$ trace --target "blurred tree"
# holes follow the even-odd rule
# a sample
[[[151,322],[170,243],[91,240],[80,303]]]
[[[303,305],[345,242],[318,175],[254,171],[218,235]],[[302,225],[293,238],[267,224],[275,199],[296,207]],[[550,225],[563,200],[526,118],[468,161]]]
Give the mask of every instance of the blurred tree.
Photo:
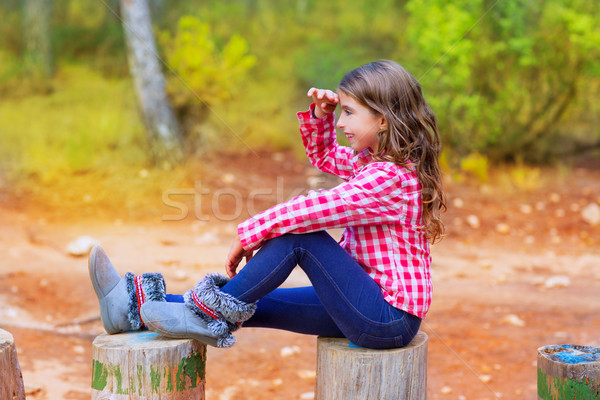
[[[23,66],[25,74],[29,77],[41,81],[49,79],[54,73],[51,45],[50,24],[53,4],[53,0],[24,0],[22,4],[23,9],[22,16],[23,44]]]
[[[121,11],[126,38],[128,59],[144,123],[149,134],[149,139],[154,160],[156,164],[166,163],[180,163],[183,158],[183,147],[181,139],[180,128],[167,95],[165,79],[161,69],[152,28],[149,6],[146,0],[121,0]]]

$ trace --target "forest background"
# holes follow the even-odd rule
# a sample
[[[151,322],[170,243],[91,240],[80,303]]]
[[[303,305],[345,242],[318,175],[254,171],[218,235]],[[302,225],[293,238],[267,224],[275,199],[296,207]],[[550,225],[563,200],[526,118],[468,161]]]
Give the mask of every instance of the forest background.
[[[149,211],[139,207],[148,196],[160,197],[166,187],[183,187],[202,177],[198,163],[222,153],[257,156],[262,152],[277,152],[302,157],[295,113],[307,108],[306,90],[313,86],[335,89],[342,75],[356,66],[381,58],[396,60],[417,78],[438,118],[444,146],[442,165],[454,180],[467,175],[485,183],[491,166],[511,165],[517,168],[512,176],[524,185],[536,179],[539,164],[564,167],[583,158],[600,157],[600,10],[595,0],[429,0],[333,1],[219,0],[149,0],[154,35],[170,102],[179,123],[184,158],[176,163],[158,159],[153,153],[130,72],[122,12],[119,0],[3,0],[0,4],[0,96],[0,196],[23,203],[41,198],[49,207],[68,207],[84,202],[92,211],[95,204],[117,203],[129,209],[132,216]],[[35,35],[48,38],[45,46],[35,45]]]

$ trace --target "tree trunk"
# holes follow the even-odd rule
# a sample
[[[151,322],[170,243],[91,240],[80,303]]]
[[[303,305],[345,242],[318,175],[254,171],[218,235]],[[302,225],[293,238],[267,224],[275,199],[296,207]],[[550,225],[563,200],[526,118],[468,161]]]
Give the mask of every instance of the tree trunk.
[[[205,400],[206,344],[190,339],[169,339],[148,331],[138,331],[113,335],[101,334],[93,341],[92,400],[106,400],[110,399],[129,400]]]
[[[53,74],[53,64],[50,35],[50,22],[53,4],[53,0],[24,0],[22,4],[23,7],[22,11],[23,49],[23,64],[25,72],[28,76],[36,80],[45,80],[51,78]]]
[[[539,400],[571,400],[575,399],[590,400],[600,398],[600,348],[577,345],[551,345],[539,348],[537,359],[538,379],[537,383]]]
[[[8,332],[0,329],[0,399],[15,400],[25,400],[25,394],[22,376],[12,335]]]
[[[160,164],[165,162],[174,164],[183,160],[183,152],[179,124],[176,118],[166,92],[164,76],[161,69],[152,28],[150,12],[147,0],[121,0],[121,11],[126,39],[128,60],[144,122],[149,136],[149,140],[155,163]]]
[[[349,339],[318,337],[317,344],[316,400],[425,400],[427,396],[427,350],[428,336],[423,332],[419,332],[407,347],[385,350],[377,350],[364,348],[350,347]]]

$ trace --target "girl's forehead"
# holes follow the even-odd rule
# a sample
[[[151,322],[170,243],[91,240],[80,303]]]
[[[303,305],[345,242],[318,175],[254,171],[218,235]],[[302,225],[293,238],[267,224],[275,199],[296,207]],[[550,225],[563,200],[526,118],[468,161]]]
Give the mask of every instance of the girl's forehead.
[[[337,93],[341,103],[342,101],[346,102],[357,102],[357,101],[354,97],[349,95],[343,91],[338,89]]]

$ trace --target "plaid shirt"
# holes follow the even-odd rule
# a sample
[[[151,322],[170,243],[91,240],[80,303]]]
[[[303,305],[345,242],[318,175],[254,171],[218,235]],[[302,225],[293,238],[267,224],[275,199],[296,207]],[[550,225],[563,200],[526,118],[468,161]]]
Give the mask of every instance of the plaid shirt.
[[[305,196],[298,196],[258,214],[238,225],[238,234],[245,250],[258,249],[267,240],[288,233],[306,233],[335,228],[345,228],[340,244],[380,286],[385,299],[393,306],[420,317],[425,317],[431,301],[430,251],[425,231],[422,226],[422,210],[420,185],[415,171],[389,162],[371,162],[368,149],[356,155],[351,148],[340,146],[336,141],[333,112],[322,119],[313,119],[312,114],[313,104],[310,111],[298,113],[302,138],[309,159],[318,169],[341,177],[344,182],[329,190],[311,191]]]

